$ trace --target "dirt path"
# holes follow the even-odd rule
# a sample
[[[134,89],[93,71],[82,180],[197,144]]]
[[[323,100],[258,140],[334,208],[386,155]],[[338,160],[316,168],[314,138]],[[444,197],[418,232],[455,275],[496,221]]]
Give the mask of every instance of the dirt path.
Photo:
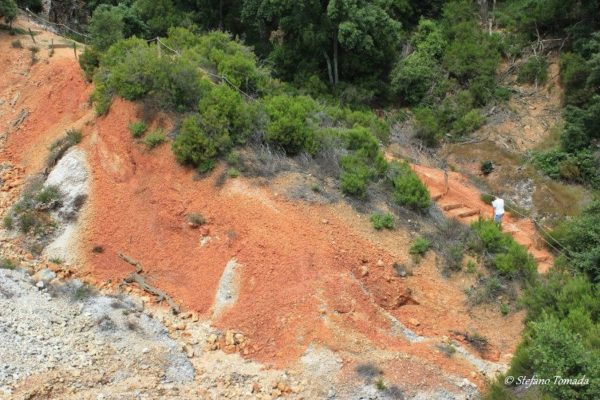
[[[428,188],[433,199],[447,217],[456,219],[464,223],[469,224],[475,221],[481,216],[488,218],[494,217],[492,207],[481,200],[481,192],[461,174],[456,172],[449,172],[448,183],[448,191],[446,192],[444,173],[442,170],[413,164],[413,168]],[[552,265],[554,256],[544,247],[543,239],[539,236],[532,220],[528,218],[520,218],[507,211],[504,217],[502,225],[503,231],[511,234],[516,241],[527,248],[538,264],[538,271],[545,274]]]

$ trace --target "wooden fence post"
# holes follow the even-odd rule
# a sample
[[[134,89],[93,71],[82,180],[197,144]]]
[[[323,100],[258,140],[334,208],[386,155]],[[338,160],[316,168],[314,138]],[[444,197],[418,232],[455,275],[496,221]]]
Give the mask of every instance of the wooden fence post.
[[[32,39],[34,44],[36,44],[36,41],[34,37],[33,33],[29,27],[28,29],[29,33]]]

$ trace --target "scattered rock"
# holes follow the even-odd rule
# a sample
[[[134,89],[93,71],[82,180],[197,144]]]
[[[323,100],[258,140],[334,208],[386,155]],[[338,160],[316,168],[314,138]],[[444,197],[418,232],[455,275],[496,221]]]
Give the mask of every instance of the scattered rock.
[[[383,260],[379,259],[377,262],[377,267],[384,267],[385,264],[384,264]]]
[[[360,267],[360,276],[362,277],[366,277],[369,273],[369,271],[368,266],[364,265]]]
[[[40,270],[39,272],[34,275],[34,279],[39,280],[37,281],[49,282],[55,278],[56,278],[56,273],[47,268]]]

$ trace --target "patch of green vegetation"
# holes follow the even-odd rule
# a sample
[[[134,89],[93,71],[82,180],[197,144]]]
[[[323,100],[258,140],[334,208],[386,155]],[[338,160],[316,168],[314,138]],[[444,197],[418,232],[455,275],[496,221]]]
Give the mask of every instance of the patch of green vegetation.
[[[83,301],[89,298],[95,294],[95,292],[94,288],[89,285],[84,283],[75,290],[72,295],[73,300],[78,301]]]
[[[480,170],[482,173],[482,174],[487,176],[488,175],[494,170],[494,166],[492,162],[493,161],[486,160],[488,161],[483,161],[480,166]]]
[[[47,158],[46,163],[46,168],[52,168],[58,161],[66,152],[69,148],[76,145],[81,142],[83,136],[81,131],[76,129],[70,129],[66,131],[64,136],[56,140],[51,144],[49,148],[50,152]]]
[[[406,162],[391,162],[388,175],[393,187],[393,198],[396,204],[422,211],[428,208],[431,202],[430,196],[428,191],[424,184]]]
[[[386,214],[378,213],[373,213],[370,217],[370,221],[372,222],[373,226],[376,230],[387,229],[394,229],[394,216],[390,213],[384,213]]]
[[[60,203],[63,196],[57,186],[43,186],[43,180],[39,176],[31,179],[26,185],[19,200],[13,205],[7,214],[4,219],[4,227],[10,230],[17,229],[24,234],[31,234],[36,237],[42,237],[52,232],[56,227],[56,223],[48,212]]]
[[[240,172],[237,168],[231,167],[229,169],[228,167],[227,173],[228,177],[232,178],[236,178],[240,176]]]
[[[545,83],[548,77],[548,64],[546,58],[539,55],[535,55],[528,58],[527,60],[519,69],[517,81],[522,83],[526,82],[532,84],[540,85]]]
[[[430,244],[429,240],[426,240],[428,239],[422,237],[418,237],[412,244],[409,251],[411,255],[419,256],[423,256],[429,250]]]
[[[17,265],[13,260],[6,258],[0,258],[0,269],[5,269],[14,270],[17,266]]]
[[[471,225],[477,236],[481,250],[485,251],[487,265],[491,266],[501,275],[510,278],[515,278],[519,277],[529,279],[535,275],[536,271],[536,264],[532,257],[523,246],[519,245],[509,234],[503,233],[497,225],[491,220],[481,219]]]
[[[144,121],[140,120],[139,121],[131,122],[133,123],[129,124],[128,128],[133,138],[141,138],[147,130],[148,126]]]
[[[157,129],[146,136],[143,141],[146,146],[148,149],[152,149],[158,146],[166,141],[166,138],[164,134],[161,129]]]
[[[195,226],[199,226],[205,224],[206,220],[202,214],[198,213],[191,213],[186,215],[187,222]]]

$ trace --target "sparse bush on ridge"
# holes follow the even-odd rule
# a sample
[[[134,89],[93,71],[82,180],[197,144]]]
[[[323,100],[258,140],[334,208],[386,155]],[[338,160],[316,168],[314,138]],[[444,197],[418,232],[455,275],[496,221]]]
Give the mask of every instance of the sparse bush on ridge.
[[[143,121],[139,120],[129,124],[128,128],[133,138],[141,138],[148,128],[147,124]]]
[[[430,246],[430,242],[425,238],[421,237],[419,237],[415,239],[415,240],[412,244],[409,252],[413,255],[419,257],[423,256],[428,251]]]
[[[407,162],[392,162],[390,165],[390,170],[388,175],[393,187],[393,198],[396,203],[401,206],[405,206],[417,210],[421,211],[429,207],[431,201],[429,193],[426,187],[411,168]]]
[[[383,214],[381,213],[373,213],[370,218],[371,223],[372,222],[373,226],[376,230],[387,229],[394,229],[394,219],[392,214],[388,213]]]
[[[152,149],[158,146],[166,141],[166,137],[161,129],[157,129],[149,134],[144,138],[143,142],[146,146],[148,149]]]

